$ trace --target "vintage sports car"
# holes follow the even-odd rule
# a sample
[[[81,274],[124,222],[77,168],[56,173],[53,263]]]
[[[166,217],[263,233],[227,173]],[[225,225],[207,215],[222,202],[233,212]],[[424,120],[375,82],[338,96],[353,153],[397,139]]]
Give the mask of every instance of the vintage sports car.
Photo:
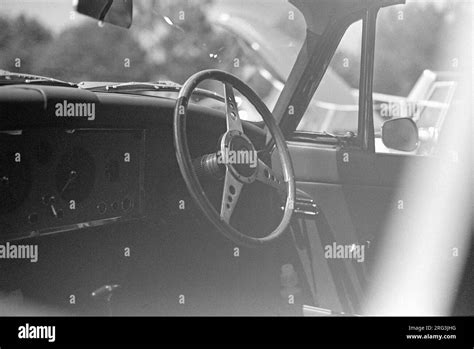
[[[374,92],[377,15],[388,9],[404,10],[404,0],[297,0],[264,2],[240,6],[222,0],[207,8],[210,26],[198,31],[192,24],[201,19],[197,5],[181,10],[167,1],[156,1],[153,9],[145,1],[77,0],[74,13],[89,36],[74,36],[86,43],[76,51],[82,56],[48,74],[7,67],[0,74],[0,315],[431,315],[474,314],[472,284],[470,149],[469,145],[470,83],[460,73],[449,75],[428,71],[407,98]],[[102,38],[102,33],[131,33],[168,72],[188,75],[178,83],[164,73],[150,70],[150,79],[129,78],[131,59],[108,53],[126,43]],[[354,77],[359,83],[353,86],[339,76],[345,72],[331,63],[342,43],[359,56]],[[383,107],[412,102],[442,113],[442,123],[420,121],[421,112],[401,115],[393,108],[384,116]],[[66,57],[77,42],[70,39],[62,52],[52,43],[45,48],[43,63]],[[211,44],[198,42],[208,32],[225,37],[206,58],[212,62],[204,64],[198,46],[210,50]],[[434,100],[434,86],[457,87],[448,102]],[[104,78],[118,63],[124,62],[124,78]],[[98,77],[87,75],[98,66],[97,55],[106,62]],[[53,6],[43,2],[42,12],[54,17]],[[86,46],[98,39],[101,44],[93,53]],[[265,28],[285,27],[289,31],[266,32]],[[152,51],[158,41],[169,51]],[[353,25],[358,30],[343,39]],[[81,81],[67,76],[87,76]]]

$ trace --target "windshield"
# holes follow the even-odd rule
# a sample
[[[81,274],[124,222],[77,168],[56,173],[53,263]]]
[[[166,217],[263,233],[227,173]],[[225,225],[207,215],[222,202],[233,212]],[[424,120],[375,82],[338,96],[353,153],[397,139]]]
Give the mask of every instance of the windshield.
[[[244,7],[241,0],[134,0],[133,23],[130,30],[103,23],[75,12],[69,1],[55,0],[0,0],[0,69],[18,73],[30,73],[71,82],[94,81],[103,83],[172,81],[181,84],[194,73],[206,69],[220,69],[236,75],[254,89],[270,110],[274,107],[292,68],[305,37],[305,21],[302,14],[286,0],[270,0],[246,1]],[[454,58],[435,61],[433,52],[449,52],[449,25],[464,11],[459,5],[446,12],[447,2],[441,0],[437,6],[421,1],[409,0],[407,5],[382,10],[378,23],[374,83],[374,125],[377,135],[385,119],[398,116],[412,116],[429,135],[439,129],[439,122],[430,122],[425,120],[442,120],[439,106],[432,103],[424,107],[432,98],[427,94],[421,94],[417,81],[425,70],[455,70]],[[362,24],[358,21],[349,27],[338,47],[329,67],[320,84],[298,127],[297,131],[342,135],[357,134],[358,116],[358,101]],[[248,102],[236,93],[241,118],[250,121],[261,121],[261,117]],[[223,95],[222,85],[215,83],[203,83],[200,87]],[[423,115],[396,112],[405,108],[407,101],[416,106],[416,111],[426,111]],[[200,102],[214,108],[223,108],[222,103],[205,97]],[[441,39],[437,41],[431,38],[433,32]],[[158,94],[141,89],[143,94]]]
[[[205,69],[221,69],[236,75],[251,86],[270,108],[274,105],[303,41],[304,33],[304,21],[301,14],[285,0],[273,1],[271,8],[262,3],[250,3],[243,7],[240,2],[222,0],[134,1],[133,23],[130,30],[103,23],[75,12],[69,1],[50,1],[2,0],[2,9],[0,16],[0,68],[11,72],[35,74],[77,83],[83,81],[121,82],[140,81],[152,82],[168,80],[183,84],[190,75]],[[203,83],[202,87],[222,94],[221,87]],[[241,115],[245,119],[260,121],[256,112],[251,115]],[[270,59],[275,56],[285,50],[284,58]]]

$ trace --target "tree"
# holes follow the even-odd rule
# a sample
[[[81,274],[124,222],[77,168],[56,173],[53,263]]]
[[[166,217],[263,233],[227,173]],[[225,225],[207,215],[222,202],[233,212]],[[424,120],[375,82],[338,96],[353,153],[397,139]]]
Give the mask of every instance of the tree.
[[[134,2],[134,22],[130,30],[120,28],[107,24],[101,27],[92,19],[86,21],[77,26],[67,28],[55,38],[48,32],[47,40],[38,41],[38,49],[33,51],[31,43],[39,33],[47,32],[39,23],[33,22],[37,27],[28,32],[19,30],[11,25],[9,30],[2,32],[2,37],[15,37],[23,51],[20,55],[31,63],[21,71],[49,76],[70,81],[98,80],[115,81],[153,81],[167,79],[183,83],[191,74],[204,69],[219,68],[232,72],[234,68],[235,58],[241,58],[237,65],[245,63],[240,47],[230,34],[218,29],[207,20],[206,12],[212,1],[178,0],[156,2],[142,1]],[[2,44],[9,56],[15,56],[17,50]],[[6,64],[1,64],[4,69],[14,70]]]
[[[409,92],[418,78],[425,69],[437,69],[435,58],[440,45],[439,36],[443,29],[443,21],[444,13],[440,11],[432,4],[425,6],[415,3],[410,3],[403,7],[394,7],[381,10],[377,26],[376,55],[374,77],[374,91],[384,93],[406,96]]]
[[[98,81],[112,81],[149,80],[154,69],[153,65],[146,59],[146,53],[128,30],[108,25],[101,27],[92,21],[88,21],[80,25],[69,28],[60,34],[58,38],[45,46],[42,53],[34,63],[33,69],[35,73],[71,81],[93,80]]]
[[[440,52],[445,51],[450,39],[448,34],[449,24],[446,20],[447,16],[460,16],[463,10],[460,4],[453,5],[449,11],[441,10],[432,3],[418,3],[414,2],[406,5],[386,8],[381,10],[378,17],[376,39],[375,63],[374,70],[374,91],[382,93],[404,96],[408,94],[418,78],[425,69],[437,70],[450,68],[445,63],[439,61]],[[358,88],[359,78],[358,71],[345,69],[340,65],[335,65],[333,69],[354,88]],[[339,62],[346,57],[352,62],[360,65],[360,56],[359,52],[338,51],[334,59]]]
[[[0,32],[0,68],[6,70],[17,72],[32,72],[32,66],[39,53],[43,47],[52,41],[52,35],[45,27],[35,20],[22,16],[16,18],[0,17],[0,28],[3,28]]]
[[[201,70],[212,68],[218,68],[230,71],[234,70],[234,58],[242,56],[240,48],[235,39],[230,34],[217,29],[208,20],[205,14],[214,1],[208,0],[174,0],[176,1],[138,2],[134,4],[136,13],[133,26],[134,33],[140,43],[146,50],[149,58],[158,65],[159,78],[163,78],[182,83],[191,75]]]

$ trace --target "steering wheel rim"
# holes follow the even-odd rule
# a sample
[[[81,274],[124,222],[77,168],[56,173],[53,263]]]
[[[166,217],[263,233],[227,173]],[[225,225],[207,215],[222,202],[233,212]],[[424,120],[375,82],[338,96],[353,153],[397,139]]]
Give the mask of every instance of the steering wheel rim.
[[[211,69],[199,72],[191,76],[184,84],[181,89],[175,104],[173,131],[176,156],[180,170],[190,194],[206,216],[221,233],[235,243],[250,247],[255,247],[272,242],[282,235],[290,223],[293,211],[295,199],[295,184],[293,168],[289,153],[283,136],[271,113],[263,102],[251,88],[235,76],[220,70]],[[221,146],[226,147],[226,138],[241,137],[245,140],[243,133],[242,123],[238,115],[238,111],[233,94],[233,89],[239,91],[256,109],[261,116],[275,141],[283,171],[283,179],[278,175],[259,158],[255,172],[250,177],[238,178],[235,174],[235,167],[226,164],[224,189],[220,214],[209,200],[202,187],[195,171],[187,142],[186,124],[188,103],[195,88],[204,80],[216,80],[222,82],[225,88],[227,131],[223,138]],[[241,184],[239,193],[244,184],[252,182],[251,178],[280,189],[284,186],[287,194],[282,218],[278,226],[267,236],[257,238],[242,233],[230,225],[230,218],[225,213],[230,204],[234,202],[231,215],[238,199],[225,203],[227,192]],[[229,131],[235,131],[229,136]],[[240,134],[239,125],[242,131]]]

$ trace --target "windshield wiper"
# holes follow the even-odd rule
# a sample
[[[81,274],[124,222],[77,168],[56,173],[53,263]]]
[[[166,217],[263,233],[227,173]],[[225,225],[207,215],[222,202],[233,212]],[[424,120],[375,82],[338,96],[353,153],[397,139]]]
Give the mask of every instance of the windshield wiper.
[[[0,70],[0,85],[26,84],[39,84],[55,86],[78,87],[77,84],[56,79],[37,75],[32,74],[20,73],[16,73],[3,70]]]
[[[156,91],[161,92],[174,92],[179,93],[182,87],[180,84],[170,81],[159,81],[157,82],[135,82],[117,83],[113,83],[102,85],[95,85],[89,82],[81,82],[78,86],[80,88],[95,92],[127,93]],[[197,88],[193,91],[193,95],[215,99],[222,102],[225,102],[225,98],[217,93],[203,89]]]

